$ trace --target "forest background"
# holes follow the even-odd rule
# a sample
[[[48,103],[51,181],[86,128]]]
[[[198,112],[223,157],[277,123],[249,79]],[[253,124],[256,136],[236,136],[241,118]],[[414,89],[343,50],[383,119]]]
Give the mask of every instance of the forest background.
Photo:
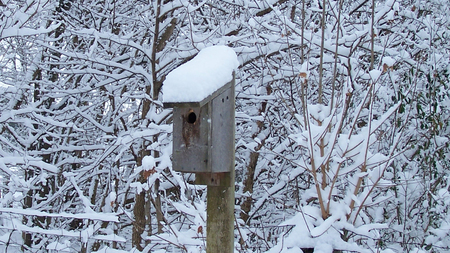
[[[315,252],[450,252],[450,152],[449,148],[450,84],[450,5],[447,0],[302,0],[188,0],[73,0],[0,0],[0,250],[9,252],[205,252],[206,187],[193,184],[193,176],[174,172],[171,167],[172,110],[162,108],[161,89],[167,73],[194,57],[203,48],[214,45],[227,45],[235,50],[241,63],[236,73],[236,188],[235,252],[297,252],[314,248]]]

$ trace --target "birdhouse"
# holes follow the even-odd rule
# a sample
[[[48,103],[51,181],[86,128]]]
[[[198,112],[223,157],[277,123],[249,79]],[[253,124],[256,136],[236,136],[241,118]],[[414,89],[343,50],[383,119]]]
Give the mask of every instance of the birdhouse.
[[[164,103],[164,108],[173,108],[173,169],[180,172],[197,173],[210,172],[208,173],[229,172],[234,166],[234,128],[235,104],[234,83],[234,79],[225,84],[215,92],[201,101],[191,102],[170,102]]]
[[[169,73],[163,85],[164,108],[173,108],[173,152],[172,163],[174,171],[193,173],[216,173],[229,172],[234,169],[235,115],[235,91],[234,70],[238,65],[237,56],[233,50],[225,46],[214,46],[203,50],[193,59]]]

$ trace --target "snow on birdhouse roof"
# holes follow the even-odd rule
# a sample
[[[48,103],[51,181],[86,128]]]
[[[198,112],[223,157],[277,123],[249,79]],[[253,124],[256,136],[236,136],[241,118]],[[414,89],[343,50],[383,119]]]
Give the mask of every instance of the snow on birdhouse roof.
[[[214,93],[219,90],[233,79],[233,72],[239,65],[236,54],[233,49],[226,46],[212,46],[203,49],[191,60],[177,68],[168,74],[163,84],[163,103],[170,105],[181,103],[199,103],[203,101]]]

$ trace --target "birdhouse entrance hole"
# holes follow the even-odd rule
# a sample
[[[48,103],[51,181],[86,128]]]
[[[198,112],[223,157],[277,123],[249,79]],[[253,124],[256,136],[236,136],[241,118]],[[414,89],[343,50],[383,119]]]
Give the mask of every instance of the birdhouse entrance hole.
[[[187,122],[191,124],[194,124],[196,122],[197,118],[197,117],[194,111],[190,111],[187,118]]]

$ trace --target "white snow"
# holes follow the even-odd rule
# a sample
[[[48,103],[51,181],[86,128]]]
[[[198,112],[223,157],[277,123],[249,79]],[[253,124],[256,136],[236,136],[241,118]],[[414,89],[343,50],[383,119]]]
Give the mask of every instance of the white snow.
[[[340,219],[340,217],[336,215],[332,215],[332,216],[326,219],[323,223],[316,227],[312,229],[310,233],[313,238],[316,237],[323,235],[336,221]]]
[[[373,81],[376,82],[381,75],[382,73],[382,71],[375,69],[374,69],[370,71],[369,70],[369,74]]]
[[[339,206],[334,208],[337,213],[332,215],[330,218],[324,221],[321,219],[320,208],[309,206],[303,206],[301,211],[291,218],[280,224],[280,226],[287,226],[294,225],[290,233],[265,253],[286,252],[302,252],[300,251],[287,251],[284,249],[309,248],[314,248],[314,252],[331,253],[333,249],[340,249],[357,252],[363,252],[354,242],[346,242],[340,238],[340,234],[334,227],[339,227],[345,225],[345,214],[339,210]],[[313,230],[316,236],[312,236]]]
[[[116,192],[112,191],[111,193],[110,191],[109,198],[110,202],[115,202],[117,197],[117,196]]]
[[[142,162],[142,166],[143,170],[147,171],[153,169],[156,165],[155,160],[153,156],[145,156],[144,158],[143,156]]]
[[[4,213],[17,214],[28,216],[54,217],[59,218],[66,218],[87,219],[104,221],[115,222],[119,222],[117,214],[113,213],[79,213],[75,214],[63,212],[59,213],[50,213],[37,210],[29,209],[7,208],[0,208],[0,212]]]
[[[213,93],[233,78],[232,73],[239,65],[236,54],[233,49],[226,46],[212,46],[201,50],[196,57],[169,73],[163,85],[163,102],[199,102]]]
[[[54,250],[58,252],[70,252],[71,250],[70,245],[71,247],[71,245],[70,241],[66,240],[63,241],[65,242],[61,242],[57,241],[53,242],[48,245],[47,245],[46,249],[49,250]]]
[[[256,27],[257,23],[255,19],[254,18],[250,18],[248,22],[248,24],[252,27]]]
[[[129,251],[119,250],[110,248],[106,246],[101,249],[97,251],[92,251],[92,253],[129,253]]]
[[[387,66],[391,67],[395,64],[395,60],[392,57],[386,56],[387,57],[383,57],[382,62],[382,63],[387,65]]]
[[[0,34],[0,39],[3,39],[11,37],[20,36],[28,36],[46,33],[48,33],[56,29],[60,26],[60,24],[52,25],[51,26],[47,28],[41,27],[38,29],[22,28],[21,29],[19,24],[13,26],[2,30]]]

